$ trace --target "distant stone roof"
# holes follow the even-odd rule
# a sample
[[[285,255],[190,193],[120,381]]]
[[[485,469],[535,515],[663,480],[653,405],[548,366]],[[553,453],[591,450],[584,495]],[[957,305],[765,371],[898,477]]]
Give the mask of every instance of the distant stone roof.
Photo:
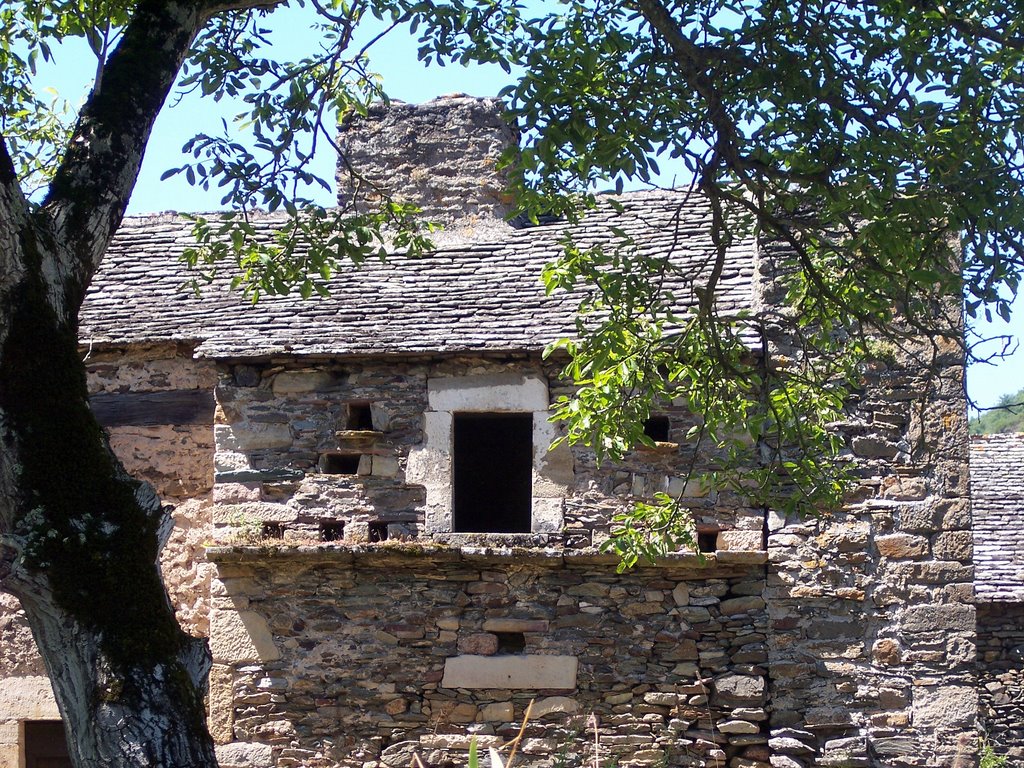
[[[979,602],[1024,601],[1024,433],[972,436],[970,452],[970,469],[974,522],[974,554],[976,570],[976,592]]]
[[[197,342],[197,355],[216,358],[250,358],[283,355],[351,355],[533,351],[573,332],[578,296],[562,293],[546,297],[540,276],[543,265],[560,255],[565,223],[515,229],[503,223],[480,226],[479,231],[441,236],[437,252],[417,260],[398,254],[383,264],[376,262],[344,269],[332,282],[330,298],[264,297],[255,305],[228,287],[229,275],[224,275],[197,297],[182,288],[189,276],[179,257],[192,242],[189,223],[176,215],[126,218],[94,280],[79,319],[82,344],[124,344],[181,341]],[[685,275],[699,276],[707,270],[714,251],[709,235],[710,215],[704,202],[673,191],[623,194],[621,214],[607,204],[570,229],[579,242],[612,242],[611,226],[627,231],[647,253],[671,253]],[[751,306],[755,245],[752,238],[733,247],[719,289],[719,306],[727,313]],[[676,276],[669,281],[681,306],[695,303],[686,278]],[[266,215],[258,224],[260,232],[269,233],[277,219]]]

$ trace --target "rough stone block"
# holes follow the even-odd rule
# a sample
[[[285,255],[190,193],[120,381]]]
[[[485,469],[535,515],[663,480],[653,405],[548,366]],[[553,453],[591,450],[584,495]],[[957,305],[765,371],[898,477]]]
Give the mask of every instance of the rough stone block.
[[[514,718],[514,706],[512,702],[508,701],[488,704],[480,709],[478,719],[483,722],[511,722]]]
[[[957,630],[973,634],[975,626],[975,610],[973,606],[967,605],[923,605],[909,607],[904,614],[902,625],[903,631],[907,633],[932,632],[937,631],[945,632]]]
[[[16,720],[53,720],[60,719],[60,714],[55,701],[49,679],[44,676],[6,677],[0,687],[0,717]]]
[[[944,560],[952,560],[967,563],[971,561],[973,554],[973,548],[972,535],[970,531],[947,531],[937,535],[933,546],[933,550],[936,558]]]
[[[549,404],[547,380],[539,374],[497,374],[446,378],[440,377],[429,378],[427,383],[429,408],[434,411],[459,412],[524,412],[547,411]]]
[[[370,474],[376,477],[394,477],[398,476],[400,472],[400,468],[398,460],[391,456],[375,456],[372,456],[372,468]]]
[[[579,703],[574,699],[566,697],[547,697],[542,699],[535,701],[531,709],[531,718],[539,718],[553,714],[557,715],[568,714],[574,714],[579,711]]]
[[[218,451],[243,452],[262,450],[287,448],[291,446],[293,440],[290,425],[281,423],[238,423],[231,425],[219,424],[214,427],[215,442]]]
[[[677,606],[689,606],[690,593],[689,586],[686,582],[680,582],[673,588],[672,595],[674,601]]]
[[[765,601],[759,596],[747,596],[728,599],[722,601],[719,607],[721,615],[726,616],[756,612],[764,610],[765,606]]]
[[[213,486],[213,500],[215,504],[234,504],[256,502],[261,501],[261,485],[256,483],[218,483]]]
[[[763,677],[733,674],[727,674],[716,679],[713,684],[714,695],[713,699],[727,706],[760,705],[765,701],[766,693],[765,681]]]
[[[220,768],[271,768],[274,764],[272,749],[268,744],[245,742],[235,742],[228,744],[216,746],[216,754]]]
[[[931,687],[919,687],[914,690],[912,710],[914,723],[917,728],[965,730],[974,727],[978,706],[978,691],[971,686],[943,684]]]
[[[534,498],[532,504],[532,517],[531,530],[535,533],[557,533],[562,530],[564,523],[564,500],[560,498]]]
[[[278,374],[273,378],[272,389],[275,396],[282,396],[313,393],[328,387],[334,382],[334,378],[329,372],[321,371],[299,371],[291,372],[287,371]]]
[[[899,533],[876,537],[874,541],[879,553],[883,557],[891,559],[917,559],[928,556],[929,550],[929,543],[925,537],[906,533]]]
[[[556,655],[504,656],[488,656],[466,655],[446,659],[441,685],[445,688],[490,689],[531,689],[574,690],[576,686],[578,660],[573,656]]]
[[[763,538],[761,531],[729,530],[718,532],[716,547],[720,550],[739,551],[758,551],[764,549]]]
[[[497,636],[487,632],[464,635],[458,639],[458,649],[460,653],[488,656],[494,655],[498,651],[499,641]]]
[[[208,700],[209,712],[208,726],[215,744],[228,744],[234,739],[233,730],[234,711],[233,696],[233,673],[229,667],[219,664],[213,664],[209,676]]]
[[[214,661],[225,663],[265,662],[279,659],[281,654],[274,643],[267,621],[258,613],[250,611],[214,610],[211,616],[211,628],[210,647]]]

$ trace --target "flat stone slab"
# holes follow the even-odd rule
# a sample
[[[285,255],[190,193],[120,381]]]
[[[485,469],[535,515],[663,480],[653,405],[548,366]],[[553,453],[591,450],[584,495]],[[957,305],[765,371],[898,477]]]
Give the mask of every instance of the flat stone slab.
[[[575,656],[561,655],[533,655],[523,656],[513,655],[491,656],[463,655],[446,659],[441,686],[445,688],[486,689],[549,689],[576,690],[578,662]]]

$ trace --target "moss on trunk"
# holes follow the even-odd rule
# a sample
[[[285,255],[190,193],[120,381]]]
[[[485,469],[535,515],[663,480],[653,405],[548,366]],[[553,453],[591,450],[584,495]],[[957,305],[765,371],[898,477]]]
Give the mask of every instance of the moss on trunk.
[[[88,406],[85,371],[77,349],[76,328],[62,327],[47,300],[38,276],[15,293],[16,305],[9,308],[9,332],[0,356],[0,407],[8,416],[8,431],[14,436],[18,466],[15,532],[26,539],[26,566],[44,573],[61,608],[99,635],[104,653],[116,667],[149,666],[175,658],[187,639],[173,617],[156,564],[158,516],[140,506],[134,495],[138,484],[122,472]]]

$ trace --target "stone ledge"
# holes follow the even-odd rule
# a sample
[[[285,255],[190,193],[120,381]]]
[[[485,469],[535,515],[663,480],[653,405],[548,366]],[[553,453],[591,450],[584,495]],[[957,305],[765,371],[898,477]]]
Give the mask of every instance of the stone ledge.
[[[205,549],[208,561],[218,564],[257,565],[261,563],[290,562],[305,564],[320,563],[358,567],[415,567],[424,562],[437,563],[508,563],[555,568],[574,565],[618,565],[619,557],[595,548],[575,549],[467,546],[456,548],[428,542],[388,542],[377,544],[345,544],[253,546],[212,546]],[[654,563],[641,563],[636,570],[648,568],[692,570],[704,577],[712,573],[716,576],[734,572],[741,573],[767,562],[768,556],[765,551],[720,551],[706,554],[680,553],[657,559]]]

